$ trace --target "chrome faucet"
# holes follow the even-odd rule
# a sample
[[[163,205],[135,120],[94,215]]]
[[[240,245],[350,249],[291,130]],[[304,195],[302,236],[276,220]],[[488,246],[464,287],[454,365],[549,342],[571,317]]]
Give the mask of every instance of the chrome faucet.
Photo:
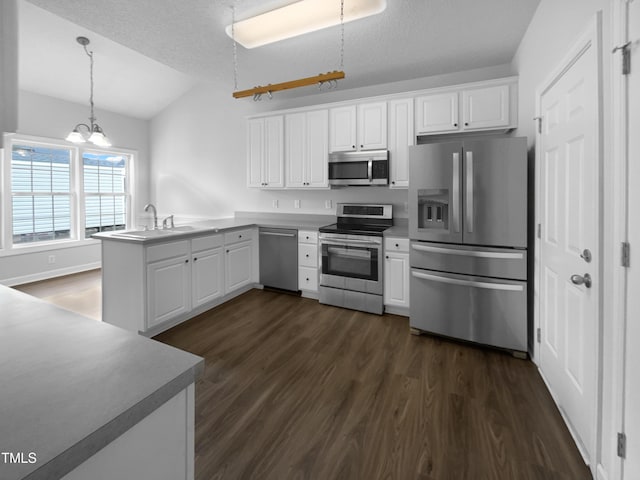
[[[162,225],[162,229],[173,228],[175,228],[174,221],[174,215],[171,215],[163,219]],[[169,227],[169,223],[170,221],[170,225]]]
[[[148,212],[151,208],[153,212],[153,228],[154,230],[158,229],[158,225],[157,212],[156,208],[153,204],[149,203],[144,208],[144,212]]]

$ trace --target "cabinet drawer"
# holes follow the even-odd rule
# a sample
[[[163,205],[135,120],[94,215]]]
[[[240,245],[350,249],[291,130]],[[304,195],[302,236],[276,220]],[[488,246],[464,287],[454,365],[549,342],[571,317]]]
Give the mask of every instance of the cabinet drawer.
[[[385,238],[384,242],[384,246],[385,252],[409,252],[409,239],[405,238]]]
[[[318,250],[316,245],[304,244],[298,244],[298,262],[299,266],[313,267],[316,268],[318,264]]]
[[[225,233],[224,236],[224,241],[225,245],[227,245],[243,241],[252,240],[252,229],[244,229]]]
[[[307,231],[299,230],[298,235],[299,243],[304,243],[317,245],[318,239],[318,232],[316,231]]]
[[[300,290],[313,291],[318,291],[318,272],[316,268],[308,267],[304,267],[300,266],[298,270],[298,285]]]
[[[212,249],[223,245],[223,235],[210,235],[208,236],[199,237],[191,239],[191,248],[192,252],[197,252]]]
[[[183,240],[181,241],[171,242],[147,247],[146,252],[146,259],[147,263],[153,262],[189,254],[190,250],[189,240]]]

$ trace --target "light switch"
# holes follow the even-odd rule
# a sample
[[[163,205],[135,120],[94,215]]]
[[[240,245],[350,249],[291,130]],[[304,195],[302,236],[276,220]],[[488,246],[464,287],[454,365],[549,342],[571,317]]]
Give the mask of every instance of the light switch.
[[[331,209],[332,207],[332,200],[326,200],[325,203],[325,208],[327,209]]]

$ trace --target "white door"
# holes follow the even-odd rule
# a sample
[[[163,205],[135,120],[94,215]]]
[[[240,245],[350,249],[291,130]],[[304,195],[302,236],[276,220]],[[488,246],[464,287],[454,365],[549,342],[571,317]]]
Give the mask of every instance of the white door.
[[[178,316],[190,310],[190,267],[188,255],[184,255],[174,258],[147,264],[147,294],[148,308],[146,329],[150,328]]]
[[[356,132],[357,128],[356,119],[356,105],[340,107],[330,109],[329,114],[329,148],[330,152],[348,151],[352,151],[356,150]]]
[[[292,188],[302,188],[305,182],[304,173],[305,150],[306,120],[306,113],[294,113],[285,115],[285,147],[286,169],[286,186]]]
[[[409,167],[409,154],[408,152],[409,146],[415,145],[413,105],[413,99],[409,99],[393,100],[389,102],[388,145],[391,166],[390,167],[391,173],[390,184],[390,188],[408,188]]]
[[[329,187],[328,180],[328,110],[319,110],[306,113],[306,134],[305,169],[306,187],[325,188]]]
[[[225,278],[226,285],[225,292],[228,293],[251,283],[252,279],[252,246],[251,242],[243,242],[226,247]]]
[[[537,147],[540,165],[540,201],[539,220],[541,224],[539,284],[539,326],[541,333],[538,363],[542,374],[585,459],[593,468],[595,436],[597,376],[599,351],[597,341],[600,249],[598,235],[600,225],[599,210],[599,185],[598,70],[595,36],[590,33],[556,76],[540,94],[540,110],[543,124]],[[591,252],[591,261],[586,261],[585,248]],[[581,280],[591,276],[591,286]]]
[[[264,147],[264,119],[253,119],[248,122],[247,139],[247,185],[250,187],[259,187],[264,186],[263,171]]]
[[[264,162],[263,166],[264,170],[264,180],[269,187],[280,188],[284,186],[284,174],[283,170],[284,160],[284,139],[283,116],[274,116],[265,119],[265,131]]]
[[[223,254],[222,247],[221,247],[192,254],[192,307],[196,307],[209,302],[223,295]]]
[[[627,449],[623,467],[624,480],[635,480],[640,478],[640,374],[637,369],[640,364],[640,219],[638,212],[640,205],[640,34],[640,0],[629,2],[629,39],[631,43],[631,71],[627,79],[628,85],[628,127],[629,137],[628,146],[629,172],[628,176],[629,192],[628,209],[629,241],[631,245],[631,264],[628,270],[627,301],[626,364],[624,430],[627,440]],[[619,56],[615,56],[614,61],[619,61]]]

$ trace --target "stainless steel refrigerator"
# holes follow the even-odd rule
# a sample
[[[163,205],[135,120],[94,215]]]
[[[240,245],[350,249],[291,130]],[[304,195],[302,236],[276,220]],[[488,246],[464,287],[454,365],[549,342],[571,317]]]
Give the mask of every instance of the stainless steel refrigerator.
[[[410,325],[414,329],[520,352],[527,352],[527,167],[526,138],[520,137],[487,138],[410,146],[409,221],[411,279],[410,284]]]

